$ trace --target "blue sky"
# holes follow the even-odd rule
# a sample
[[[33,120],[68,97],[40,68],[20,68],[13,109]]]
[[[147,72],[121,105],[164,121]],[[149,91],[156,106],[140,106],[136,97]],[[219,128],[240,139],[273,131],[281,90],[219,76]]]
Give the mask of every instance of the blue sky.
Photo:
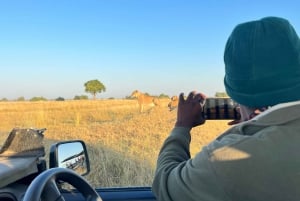
[[[130,95],[136,89],[154,95],[165,94],[170,96],[177,95],[181,92],[187,93],[193,90],[201,91],[212,97],[216,92],[225,91],[223,84],[224,69],[223,56],[225,43],[233,28],[238,24],[246,21],[259,19],[266,16],[277,16],[286,18],[293,24],[298,34],[300,33],[300,5],[299,1],[220,0],[202,1],[198,0],[62,0],[0,0],[0,68],[1,72],[0,87],[0,98],[15,99],[22,96],[29,99],[35,96],[42,96],[48,99],[63,97],[67,99],[73,99],[75,95],[90,95],[84,92],[84,82],[98,78],[106,87],[107,91],[97,95],[97,98],[123,98]]]

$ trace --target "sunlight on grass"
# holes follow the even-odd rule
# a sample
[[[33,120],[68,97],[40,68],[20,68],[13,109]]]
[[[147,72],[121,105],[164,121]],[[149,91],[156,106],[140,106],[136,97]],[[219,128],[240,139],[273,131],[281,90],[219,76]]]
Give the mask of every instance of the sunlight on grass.
[[[93,186],[101,187],[124,186],[150,186],[152,182],[157,156],[163,142],[173,127],[176,115],[176,110],[171,112],[167,109],[168,99],[164,99],[162,107],[150,108],[143,113],[139,113],[136,100],[99,100],[61,101],[29,102],[0,102],[0,140],[1,144],[5,139],[9,132],[15,127],[47,128],[45,135],[45,146],[47,151],[52,143],[62,140],[69,140],[80,139],[85,141],[88,147],[91,166],[91,173],[85,177],[91,182]],[[192,133],[191,154],[194,155],[204,146],[229,127],[226,121],[207,121],[205,125],[193,129]]]

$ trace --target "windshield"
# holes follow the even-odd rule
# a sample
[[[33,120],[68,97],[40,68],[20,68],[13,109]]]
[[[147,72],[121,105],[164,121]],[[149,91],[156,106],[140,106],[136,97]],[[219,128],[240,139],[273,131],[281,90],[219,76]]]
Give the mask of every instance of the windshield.
[[[249,1],[238,4],[234,1],[156,1],[142,1],[138,0],[124,1],[45,1],[35,2],[27,0],[16,3],[7,1],[0,3],[0,20],[1,24],[0,41],[0,66],[1,70],[0,89],[0,141],[2,145],[10,131],[16,127],[47,129],[44,134],[44,143],[47,154],[51,144],[63,140],[81,139],[86,143],[91,165],[91,173],[85,176],[94,187],[140,186],[151,186],[153,179],[157,157],[162,144],[174,125],[176,117],[176,102],[171,110],[169,106],[172,96],[178,96],[182,91],[185,95],[194,90],[203,92],[208,97],[227,97],[223,83],[224,71],[223,54],[226,41],[233,27],[240,22],[257,19],[265,16],[274,15],[288,18],[300,34],[299,5],[272,2],[272,5],[259,1]],[[230,127],[227,120],[209,120],[202,126],[192,130],[191,156],[193,156],[212,140]]]

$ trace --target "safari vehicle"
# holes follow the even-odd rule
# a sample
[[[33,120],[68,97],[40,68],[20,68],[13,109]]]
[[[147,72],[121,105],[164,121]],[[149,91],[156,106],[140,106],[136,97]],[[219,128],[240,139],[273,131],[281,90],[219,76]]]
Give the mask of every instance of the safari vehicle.
[[[89,158],[85,144],[82,140],[63,141],[53,144],[50,148],[49,159],[45,158],[45,148],[43,144],[43,134],[46,129],[20,128],[14,128],[9,134],[0,151],[0,201],[36,201],[40,200],[47,201],[70,200],[75,201],[88,200],[92,201],[107,200],[155,200],[150,187],[131,187],[94,189],[83,176],[89,173],[90,169],[90,165]]]
[[[277,15],[287,17],[296,27],[300,27],[299,1],[288,2],[246,1],[239,3],[235,1],[100,1],[55,1],[2,1],[0,7],[1,32],[0,63],[1,73],[0,86],[0,138],[3,132],[9,136],[0,141],[0,201],[63,201],[101,200],[130,201],[157,200],[151,190],[151,185],[160,146],[174,125],[176,111],[168,111],[167,103],[150,113],[146,107],[144,112],[139,111],[139,103],[129,97],[131,92],[136,89],[150,95],[179,95],[182,91],[186,95],[192,90],[196,90],[208,96],[224,91],[223,78],[224,67],[223,56],[225,44],[234,26],[239,23],[269,15]],[[200,127],[193,129],[195,133],[191,145],[192,156],[205,145],[229,127],[226,119],[217,124],[213,120]],[[207,108],[205,114],[207,118],[218,119],[223,113],[225,118],[231,114],[238,115],[233,103],[225,104],[221,103],[221,107]],[[101,90],[96,99],[90,100],[83,85],[92,79],[100,80],[106,87],[105,93]],[[110,170],[108,174],[103,170],[103,166]],[[115,179],[119,182],[102,182]],[[102,154],[109,157],[103,159]],[[110,153],[115,159],[109,158]]]

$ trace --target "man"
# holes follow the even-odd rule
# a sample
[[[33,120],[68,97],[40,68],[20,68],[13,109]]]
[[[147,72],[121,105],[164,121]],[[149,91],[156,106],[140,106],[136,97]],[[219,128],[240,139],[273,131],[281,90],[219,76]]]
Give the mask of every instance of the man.
[[[240,104],[240,109],[243,122],[239,123],[228,130],[202,149],[194,158],[190,157],[189,146],[191,139],[190,130],[206,122],[201,115],[202,106],[200,103],[206,98],[202,93],[191,92],[186,99],[180,93],[176,123],[169,136],[165,141],[159,154],[155,176],[152,187],[154,193],[158,200],[171,201],[188,201],[193,200],[204,201],[300,201],[300,100],[300,59],[300,40],[294,29],[286,19],[275,17],[267,17],[260,20],[243,23],[236,26],[226,44],[224,56],[225,68],[225,75],[224,82],[227,93],[233,100]],[[259,115],[257,111],[263,111]]]

